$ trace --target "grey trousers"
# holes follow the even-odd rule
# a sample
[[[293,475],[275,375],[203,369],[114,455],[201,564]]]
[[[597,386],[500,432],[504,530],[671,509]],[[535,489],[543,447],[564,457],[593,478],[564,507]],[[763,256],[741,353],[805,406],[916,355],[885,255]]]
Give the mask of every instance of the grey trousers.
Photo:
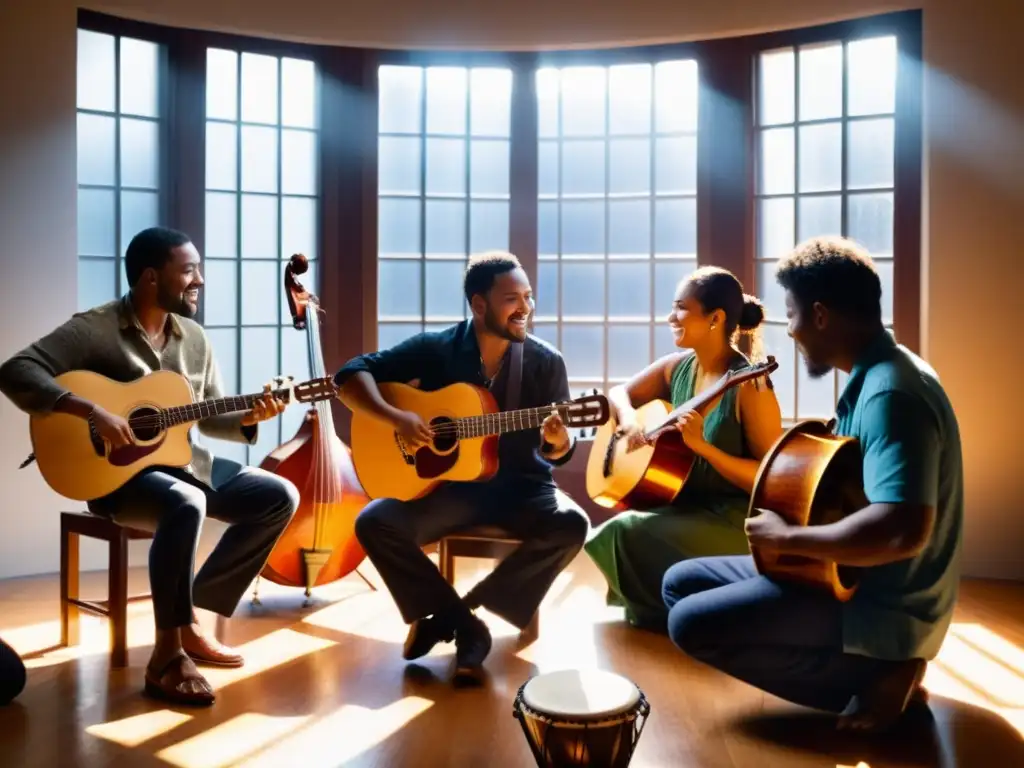
[[[512,487],[486,483],[454,483],[440,487],[426,497],[409,502],[387,499],[374,500],[363,509],[356,521],[355,534],[392,595],[406,624],[431,615],[458,609],[461,599],[422,550],[423,545],[435,542],[447,534],[475,525],[500,525],[524,541],[461,601],[471,609],[482,606],[521,629],[527,626],[558,573],[570,563],[583,546],[590,524],[584,512],[566,495],[549,486]]]
[[[290,481],[254,467],[243,467],[230,460],[215,458],[213,468],[214,489],[206,486],[180,468],[148,469],[113,493],[89,503],[90,512],[107,517],[120,525],[151,531],[154,535],[149,554],[149,575],[157,629],[171,629],[193,623],[193,605],[230,617],[248,586],[261,571],[274,546],[297,509],[300,494]],[[195,560],[200,531],[206,517],[231,524],[194,579]]]

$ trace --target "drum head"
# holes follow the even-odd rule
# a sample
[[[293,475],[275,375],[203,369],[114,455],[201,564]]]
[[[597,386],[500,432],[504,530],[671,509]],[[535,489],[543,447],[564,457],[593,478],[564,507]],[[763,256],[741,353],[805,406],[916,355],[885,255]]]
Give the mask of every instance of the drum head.
[[[540,675],[530,680],[524,687],[522,697],[525,704],[532,709],[543,714],[561,716],[570,719],[597,719],[624,712],[636,706],[641,696],[639,689],[629,680],[616,674],[600,670],[562,670]]]

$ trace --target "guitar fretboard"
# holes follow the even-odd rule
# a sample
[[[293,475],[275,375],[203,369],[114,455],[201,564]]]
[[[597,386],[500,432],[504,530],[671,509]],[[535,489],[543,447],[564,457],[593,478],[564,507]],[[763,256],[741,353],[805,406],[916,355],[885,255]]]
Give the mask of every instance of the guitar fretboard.
[[[252,410],[255,403],[264,397],[264,393],[258,393],[206,400],[201,402],[161,409],[158,413],[161,427],[166,428],[180,424],[197,421],[213,416]],[[154,416],[144,414],[130,419],[134,427],[137,421],[139,426],[153,421]],[[271,393],[276,397],[287,402],[289,398],[289,390],[279,390]]]
[[[493,413],[455,419],[459,439],[497,435],[509,432],[538,428],[552,411],[558,411],[565,420],[567,405],[554,405],[541,407]]]

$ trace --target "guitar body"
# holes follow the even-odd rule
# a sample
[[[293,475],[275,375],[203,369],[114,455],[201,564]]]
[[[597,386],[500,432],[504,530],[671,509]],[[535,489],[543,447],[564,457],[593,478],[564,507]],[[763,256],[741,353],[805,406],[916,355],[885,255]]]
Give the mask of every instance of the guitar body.
[[[72,500],[89,501],[113,492],[144,469],[154,466],[184,467],[192,460],[192,450],[188,440],[189,423],[181,424],[163,430],[136,429],[137,444],[123,447],[111,452],[106,444],[94,442],[87,421],[69,414],[52,412],[30,417],[30,433],[34,454],[43,478],[55,492]],[[71,371],[55,378],[60,386],[116,415],[126,418],[144,416],[149,412],[168,407],[191,404],[194,400],[191,386],[183,376],[171,371],[157,371],[135,381],[124,384],[90,371]]]
[[[857,439],[833,435],[831,424],[817,420],[807,420],[796,424],[781,435],[763,459],[756,476],[748,516],[756,514],[756,508],[772,509],[793,525],[803,526],[828,524],[837,521],[868,504],[863,488],[861,451]],[[838,565],[834,562],[791,555],[781,555],[752,546],[751,553],[759,572],[774,579],[798,583],[827,593],[839,601],[848,601],[855,592],[859,576],[859,568]]]
[[[670,504],[678,495],[690,475],[696,456],[684,443],[678,430],[672,429],[660,434],[653,444],[627,452],[626,440],[616,437],[617,422],[608,421],[598,429],[593,439],[586,472],[586,484],[588,495],[597,505],[618,511],[633,510],[646,510]],[[645,431],[663,423],[673,410],[669,402],[655,399],[636,410],[638,424]]]
[[[498,435],[458,441],[453,434],[435,436],[433,445],[421,447],[413,453],[404,451],[391,424],[355,410],[351,424],[351,439],[355,470],[360,484],[370,499],[391,498],[406,501],[423,497],[443,482],[450,481],[469,482],[490,479],[498,469]],[[416,412],[435,430],[456,419],[499,412],[496,401],[487,389],[466,383],[457,383],[432,392],[425,392],[403,383],[381,383],[377,385],[385,400],[395,408]]]

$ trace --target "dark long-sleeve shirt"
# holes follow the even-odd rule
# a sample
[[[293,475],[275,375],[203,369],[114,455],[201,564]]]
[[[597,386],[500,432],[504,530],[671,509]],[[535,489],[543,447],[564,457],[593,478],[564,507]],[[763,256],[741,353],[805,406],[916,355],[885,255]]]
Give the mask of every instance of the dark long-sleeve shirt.
[[[347,362],[335,375],[335,381],[340,388],[355,372],[366,371],[379,383],[392,382],[410,383],[418,380],[418,387],[425,391],[434,391],[455,383],[468,383],[486,387],[478,343],[471,322],[467,320],[442,331],[417,334],[389,349],[362,355]],[[524,341],[519,408],[536,408],[571,399],[565,364],[559,351],[547,343],[531,335]],[[570,459],[575,449],[575,442],[567,453],[557,459],[547,458],[543,453],[539,427],[505,434],[499,438],[499,469],[494,481],[513,483],[520,481],[554,486],[551,467],[563,464]],[[490,390],[500,409],[505,410],[510,364],[511,344]]]

